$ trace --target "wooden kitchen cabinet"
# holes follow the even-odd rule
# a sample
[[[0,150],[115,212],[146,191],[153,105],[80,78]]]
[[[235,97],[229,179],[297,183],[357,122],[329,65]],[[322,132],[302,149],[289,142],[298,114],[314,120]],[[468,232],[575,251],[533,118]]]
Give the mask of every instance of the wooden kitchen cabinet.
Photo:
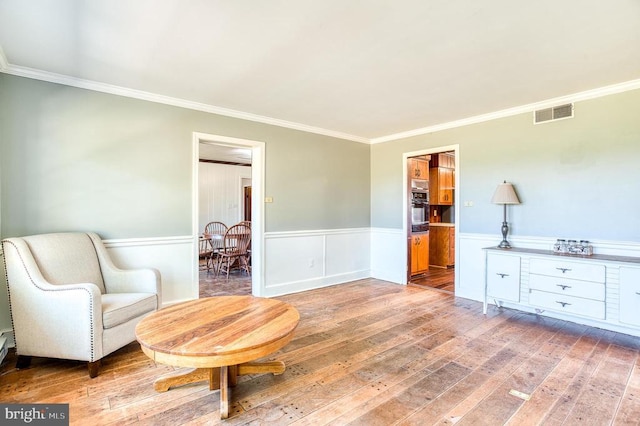
[[[453,205],[454,169],[443,167],[434,167],[429,169],[430,203],[434,205]]]
[[[429,163],[427,160],[418,158],[410,158],[409,165],[409,174],[411,179],[420,179],[425,180],[429,179]]]
[[[446,152],[448,153],[440,153],[431,155],[431,167],[443,167],[453,169],[455,168],[455,155],[452,153]]]
[[[430,231],[429,245],[430,253],[429,264],[433,266],[442,267],[450,267],[455,265],[455,228],[448,226],[431,226]]]
[[[448,255],[449,259],[449,263],[448,266],[452,266],[455,265],[455,228],[450,226],[449,231],[449,251]]]
[[[429,266],[429,246],[430,232],[413,235],[411,237],[411,275],[419,274],[427,271]]]

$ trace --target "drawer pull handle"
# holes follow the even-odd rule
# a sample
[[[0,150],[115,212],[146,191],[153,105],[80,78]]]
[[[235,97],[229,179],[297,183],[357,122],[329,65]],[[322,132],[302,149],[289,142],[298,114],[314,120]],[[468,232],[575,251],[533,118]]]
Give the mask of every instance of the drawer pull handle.
[[[571,269],[567,268],[556,268],[556,269],[561,271],[563,274],[567,272],[567,271],[571,271]]]
[[[556,285],[562,289],[562,290],[566,290],[567,288],[571,288],[571,286],[559,284]]]
[[[563,302],[557,301],[556,303],[562,304],[560,305],[563,307],[564,307],[568,305],[572,305],[571,304],[567,302]]]
[[[506,277],[504,276],[509,276],[509,274],[499,273],[495,273],[498,275],[502,278]]]
[[[640,292],[636,292],[636,295],[640,295]]]

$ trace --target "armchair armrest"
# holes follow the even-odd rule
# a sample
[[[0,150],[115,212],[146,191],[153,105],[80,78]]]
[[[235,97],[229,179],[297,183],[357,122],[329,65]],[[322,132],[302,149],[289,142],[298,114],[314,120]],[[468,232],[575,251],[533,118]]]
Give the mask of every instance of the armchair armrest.
[[[88,233],[94,244],[99,260],[105,286],[107,293],[153,293],[158,295],[158,306],[160,305],[161,299],[161,280],[159,271],[153,268],[133,269],[122,269],[117,267],[113,262],[99,236],[94,233]]]
[[[30,312],[13,313],[15,328],[16,340],[20,342],[20,347],[26,349],[32,355],[39,355],[87,361],[93,361],[103,356],[103,325],[101,295],[99,288],[95,285],[90,283],[63,285],[57,285],[37,283],[29,293]]]
[[[160,294],[160,273],[155,269],[150,268],[142,269],[133,269],[127,270],[121,269],[115,268],[103,269],[103,277],[107,293],[149,293]]]

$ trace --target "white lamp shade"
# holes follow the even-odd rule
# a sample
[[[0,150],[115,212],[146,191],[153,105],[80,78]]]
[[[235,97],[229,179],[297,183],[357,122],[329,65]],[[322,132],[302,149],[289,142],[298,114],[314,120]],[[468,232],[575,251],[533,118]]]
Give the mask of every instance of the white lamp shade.
[[[492,198],[491,202],[497,204],[520,204],[520,200],[519,200],[511,183],[507,183],[506,181],[499,185],[496,190]]]

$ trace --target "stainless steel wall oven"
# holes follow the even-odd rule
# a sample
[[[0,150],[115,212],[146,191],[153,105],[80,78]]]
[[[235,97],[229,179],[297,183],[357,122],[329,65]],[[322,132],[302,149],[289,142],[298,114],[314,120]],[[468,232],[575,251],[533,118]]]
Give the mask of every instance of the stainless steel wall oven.
[[[412,232],[425,232],[429,230],[429,191],[420,191],[412,190],[411,196],[412,224],[411,222]]]

